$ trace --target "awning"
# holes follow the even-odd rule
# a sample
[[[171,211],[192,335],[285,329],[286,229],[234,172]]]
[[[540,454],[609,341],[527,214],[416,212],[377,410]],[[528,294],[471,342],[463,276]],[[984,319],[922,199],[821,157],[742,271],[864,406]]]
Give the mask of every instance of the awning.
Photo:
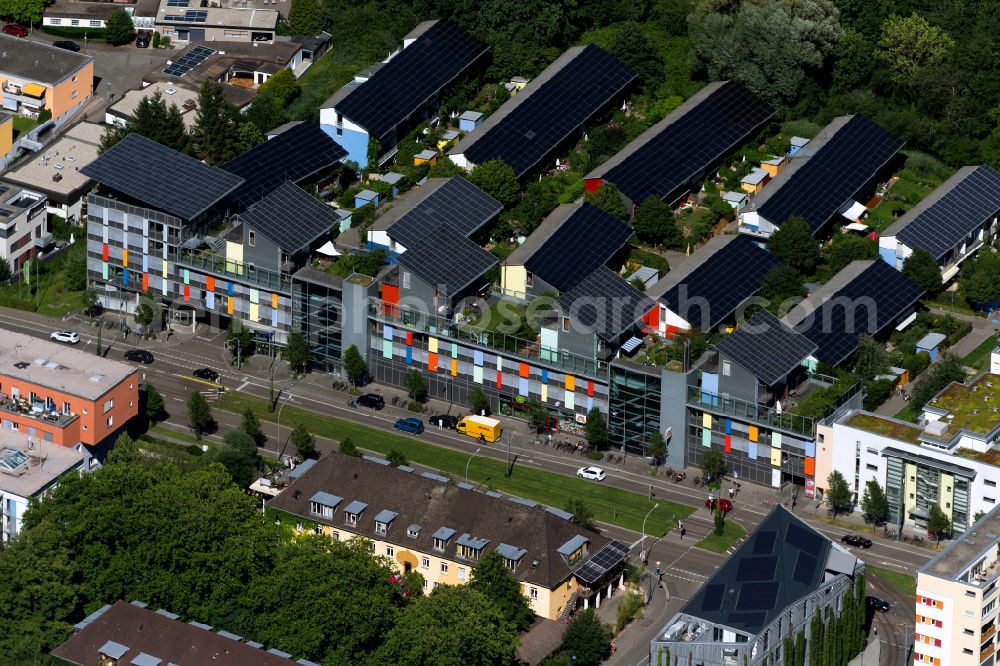
[[[861,215],[867,211],[866,205],[852,201],[850,205],[840,211],[841,215],[850,220],[855,221],[860,220]]]
[[[850,231],[867,232],[869,227],[865,224],[858,222],[853,222],[844,226],[844,230]]]
[[[30,83],[22,87],[22,95],[39,98],[44,96],[46,89],[45,87],[38,84]]]
[[[318,253],[328,256],[340,256],[341,254],[335,247],[332,241],[327,241],[324,245],[317,249]]]

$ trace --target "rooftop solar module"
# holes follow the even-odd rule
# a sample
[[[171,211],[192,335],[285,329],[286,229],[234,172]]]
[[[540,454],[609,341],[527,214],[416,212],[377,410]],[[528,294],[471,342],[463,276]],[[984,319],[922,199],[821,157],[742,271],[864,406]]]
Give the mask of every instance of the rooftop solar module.
[[[696,268],[681,277],[671,278],[671,273],[661,282],[666,290],[659,299],[667,308],[694,326],[704,331],[712,331],[733,314],[738,307],[758,291],[768,272],[780,263],[777,258],[745,236],[720,237],[714,244],[719,247],[710,256],[702,258],[703,248],[691,256],[689,260]]]
[[[93,162],[81,168],[81,173],[110,188],[118,191],[151,207],[160,209],[186,220],[191,220],[217,203],[241,184],[243,179],[224,170],[203,163],[135,133],[131,133]],[[155,164],[156,168],[139,168],[144,164]]]
[[[373,137],[380,138],[408,118],[466,70],[488,51],[487,46],[453,24],[443,20],[436,22],[413,42],[380,68],[372,77],[354,89],[336,104],[336,111],[367,130]]]
[[[991,221],[1000,209],[1000,174],[987,165],[975,167],[964,167],[886,230],[882,236],[896,235],[899,241],[911,248],[920,248],[926,250],[936,259],[940,260],[951,250],[961,245],[966,238]]]
[[[766,310],[760,310],[744,324],[717,344],[718,351],[728,357],[753,374],[767,385],[772,386],[784,380],[786,376],[817,349],[817,345],[803,335],[797,333]]]
[[[567,291],[581,280],[606,263],[625,245],[632,234],[632,229],[616,218],[588,203],[576,206],[558,208],[551,216],[564,216],[558,227],[550,230],[545,220],[534,234],[550,234],[544,238],[529,238],[524,244],[535,246],[530,256],[523,259],[524,266],[536,276],[560,291]],[[516,261],[513,253],[509,259]]]
[[[799,323],[794,328],[818,346],[813,356],[826,363],[836,366],[848,359],[857,349],[858,339],[861,335],[876,335],[884,330],[910,309],[923,294],[922,290],[899,271],[880,260],[868,262],[867,267],[822,303],[816,311]],[[852,270],[853,263],[843,270]]]
[[[824,585],[832,546],[829,540],[782,507],[776,507],[684,606],[682,612],[704,622],[732,627],[756,635],[782,613]],[[772,555],[759,555],[774,550]]]
[[[222,165],[223,169],[244,178],[244,183],[229,197],[241,208],[247,207],[267,194],[286,181],[297,183],[337,165],[347,156],[347,152],[319,127],[311,122],[301,122]]]
[[[857,115],[851,117],[813,154],[808,143],[792,160],[805,159],[802,164],[779,174],[763,191],[766,200],[755,207],[760,216],[779,227],[794,215],[804,218],[815,236],[835,214],[859,192],[896,153],[904,143],[865,117]],[[830,132],[829,126],[822,132]]]
[[[418,244],[428,231],[443,224],[459,235],[468,237],[494,218],[503,208],[502,204],[460,176],[455,176],[445,182],[409,210],[391,225],[387,231],[389,236],[407,248]],[[409,192],[408,197],[421,197],[421,190]],[[399,206],[406,203],[400,200],[392,205]]]
[[[542,161],[545,157],[625,89],[635,78],[635,71],[594,45],[571,48],[476,129],[451,150],[450,154],[464,154],[469,162],[476,164],[499,158],[508,164],[520,178]]]
[[[630,550],[629,545],[612,539],[582,564],[575,573],[576,577],[586,584],[592,585],[601,580],[605,573],[625,560]]]
[[[576,324],[592,332],[605,341],[612,341],[656,307],[656,303],[613,271],[604,266],[600,266],[586,277],[560,296],[557,302],[558,308]]]
[[[696,185],[700,187],[710,170],[717,167],[719,161],[752,138],[757,131],[774,116],[774,109],[737,82],[725,81],[711,84],[629,144],[607,162],[586,177],[613,183],[633,202],[639,203],[651,195],[673,202]]]
[[[294,253],[306,248],[314,241],[328,234],[333,227],[339,224],[339,218],[331,207],[307,193],[296,185],[286,181],[239,216],[244,224],[266,236],[283,250]]]
[[[164,69],[164,73],[174,76],[181,76],[202,63],[211,55],[215,53],[214,50],[200,45],[196,45],[176,60],[172,60]]]
[[[499,262],[497,256],[488,251],[446,225],[438,224],[433,228],[425,231],[417,242],[407,246],[407,250],[397,257],[399,265],[413,273],[423,281],[447,296],[454,296],[469,286]]]

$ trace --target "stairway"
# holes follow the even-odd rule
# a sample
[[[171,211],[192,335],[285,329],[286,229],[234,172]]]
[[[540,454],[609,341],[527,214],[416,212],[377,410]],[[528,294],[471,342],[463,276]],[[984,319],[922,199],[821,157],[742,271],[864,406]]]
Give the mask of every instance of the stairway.
[[[578,593],[574,591],[564,607],[558,619],[560,621],[567,621],[571,612],[576,609],[578,598]]]

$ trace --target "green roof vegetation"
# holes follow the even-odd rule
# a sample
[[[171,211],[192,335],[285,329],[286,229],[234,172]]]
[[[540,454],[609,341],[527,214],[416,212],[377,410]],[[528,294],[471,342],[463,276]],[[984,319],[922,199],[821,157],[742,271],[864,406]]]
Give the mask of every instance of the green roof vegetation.
[[[987,373],[982,375],[971,384],[951,384],[940,393],[927,405],[948,411],[952,417],[949,421],[952,432],[962,429],[985,435],[992,431],[1000,422],[1000,376]]]
[[[974,460],[988,464],[1000,466],[1000,451],[993,449],[981,452],[966,448],[959,448],[954,452],[959,456],[968,459]]]
[[[922,430],[915,426],[867,413],[856,413],[844,423],[849,426],[912,443],[917,444]]]

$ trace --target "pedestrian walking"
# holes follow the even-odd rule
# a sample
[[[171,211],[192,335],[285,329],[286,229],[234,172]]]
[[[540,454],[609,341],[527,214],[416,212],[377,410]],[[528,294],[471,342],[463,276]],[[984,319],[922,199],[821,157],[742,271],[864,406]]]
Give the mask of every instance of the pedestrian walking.
[[[729,498],[732,500],[734,496],[735,492],[735,488],[731,487],[728,492],[729,494]]]

